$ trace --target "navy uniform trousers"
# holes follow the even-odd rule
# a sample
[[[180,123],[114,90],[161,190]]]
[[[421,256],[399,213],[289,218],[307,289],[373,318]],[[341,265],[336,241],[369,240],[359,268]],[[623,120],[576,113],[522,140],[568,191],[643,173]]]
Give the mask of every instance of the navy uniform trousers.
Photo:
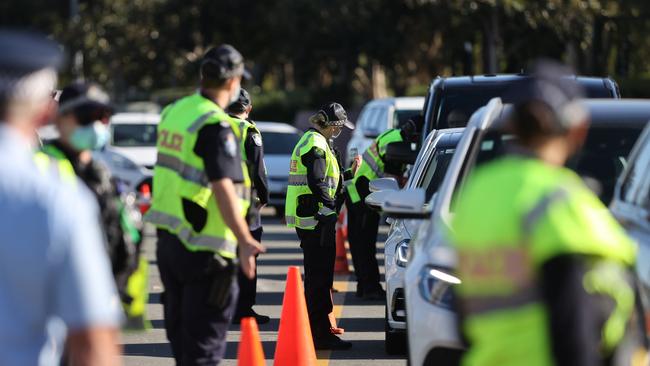
[[[208,305],[208,297],[212,289],[214,275],[210,275],[210,269],[214,267],[214,252],[189,252],[176,236],[164,230],[158,229],[157,257],[158,265],[165,292],[162,298],[164,309],[165,329],[177,365],[187,366],[192,365],[217,365],[224,356],[226,345],[226,334],[234,313],[239,292],[236,277],[236,272],[223,274],[232,277],[230,281],[224,281],[230,285],[230,293],[223,307]]]

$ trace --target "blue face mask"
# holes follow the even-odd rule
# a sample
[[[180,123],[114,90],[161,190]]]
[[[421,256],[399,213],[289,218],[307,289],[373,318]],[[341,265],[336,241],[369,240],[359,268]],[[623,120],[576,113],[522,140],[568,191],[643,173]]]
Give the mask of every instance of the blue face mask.
[[[107,127],[103,123],[96,121],[86,126],[77,127],[73,132],[70,138],[70,144],[76,149],[80,151],[87,150],[96,150],[102,148],[107,144],[110,137],[110,134]]]

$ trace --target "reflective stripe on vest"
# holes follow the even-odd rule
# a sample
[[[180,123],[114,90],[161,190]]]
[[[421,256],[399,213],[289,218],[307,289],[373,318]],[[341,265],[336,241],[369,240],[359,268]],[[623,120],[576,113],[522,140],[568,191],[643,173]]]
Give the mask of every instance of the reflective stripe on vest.
[[[287,225],[293,225],[297,227],[304,228],[312,228],[316,226],[318,222],[315,218],[311,217],[306,218],[302,218],[294,216],[287,216],[285,217]]]
[[[169,229],[169,231],[175,232],[179,239],[192,245],[210,248],[216,251],[223,251],[232,252],[236,251],[237,243],[221,238],[193,233],[190,229],[183,227],[183,222],[178,218],[159,211],[151,211],[147,213],[148,221],[155,225],[165,227]]]
[[[157,160],[156,165],[173,170],[180,175],[181,178],[195,183],[202,186],[209,186],[209,181],[205,172],[182,162],[178,157],[159,152],[157,156]]]
[[[304,186],[308,185],[308,179],[306,175],[290,175],[288,179],[288,184],[294,186]],[[332,189],[336,189],[338,184],[337,180],[335,178],[331,177],[326,177],[325,181],[327,185],[328,188]]]

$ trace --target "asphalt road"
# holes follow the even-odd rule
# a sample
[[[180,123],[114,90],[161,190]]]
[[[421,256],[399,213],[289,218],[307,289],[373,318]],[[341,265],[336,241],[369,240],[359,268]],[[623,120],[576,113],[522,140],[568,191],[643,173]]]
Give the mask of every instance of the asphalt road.
[[[355,297],[355,284],[353,275],[336,275],[334,287],[340,291],[334,295],[335,311],[340,327],[346,328],[342,339],[351,341],[353,345],[352,349],[347,351],[317,351],[318,365],[370,365],[406,365],[404,358],[387,355],[384,351],[384,302],[365,302]],[[268,366],[272,364],[287,270],[288,266],[302,266],[302,255],[295,232],[287,228],[279,220],[265,215],[263,243],[267,248],[267,253],[260,255],[258,262],[258,290],[256,312],[271,316],[271,323],[260,326],[260,335]],[[145,239],[145,253],[151,264],[149,284],[151,295],[148,307],[148,315],[154,328],[146,332],[126,333],[122,336],[124,360],[126,366],[167,365],[174,365],[170,347],[165,336],[160,294],[162,288],[155,260],[155,239],[150,236]],[[239,326],[233,325],[228,334],[228,343],[225,359],[222,365],[236,365],[237,346],[240,337]],[[381,227],[378,248],[379,265],[383,265],[383,240],[385,239],[386,227]]]

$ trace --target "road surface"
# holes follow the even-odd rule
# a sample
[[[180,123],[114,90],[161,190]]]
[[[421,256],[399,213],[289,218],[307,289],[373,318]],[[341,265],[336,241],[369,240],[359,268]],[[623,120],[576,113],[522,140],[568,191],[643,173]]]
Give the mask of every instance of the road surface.
[[[406,365],[405,358],[386,355],[384,348],[384,302],[366,302],[355,297],[355,284],[353,275],[336,275],[335,286],[340,292],[335,295],[335,313],[338,314],[339,326],[345,328],[343,339],[353,342],[352,350],[345,351],[317,351],[318,365],[368,365],[372,362],[373,366]],[[288,266],[302,266],[302,256],[295,231],[287,228],[277,219],[270,216],[264,216],[264,231],[263,242],[268,251],[260,256],[258,262],[258,290],[256,312],[271,316],[271,323],[260,326],[260,334],[267,363],[271,365],[274,352],[286,276]],[[153,326],[150,331],[123,334],[122,339],[125,366],[174,365],[171,351],[165,336],[160,295],[162,288],[155,260],[155,239],[149,235],[145,240],[145,254],[151,263],[149,288],[151,293],[148,309],[148,314]],[[228,334],[228,344],[225,359],[222,365],[236,365],[237,344],[240,336],[239,326],[233,324]],[[378,247],[378,260],[383,266],[383,240],[385,239],[386,227],[382,227]]]

